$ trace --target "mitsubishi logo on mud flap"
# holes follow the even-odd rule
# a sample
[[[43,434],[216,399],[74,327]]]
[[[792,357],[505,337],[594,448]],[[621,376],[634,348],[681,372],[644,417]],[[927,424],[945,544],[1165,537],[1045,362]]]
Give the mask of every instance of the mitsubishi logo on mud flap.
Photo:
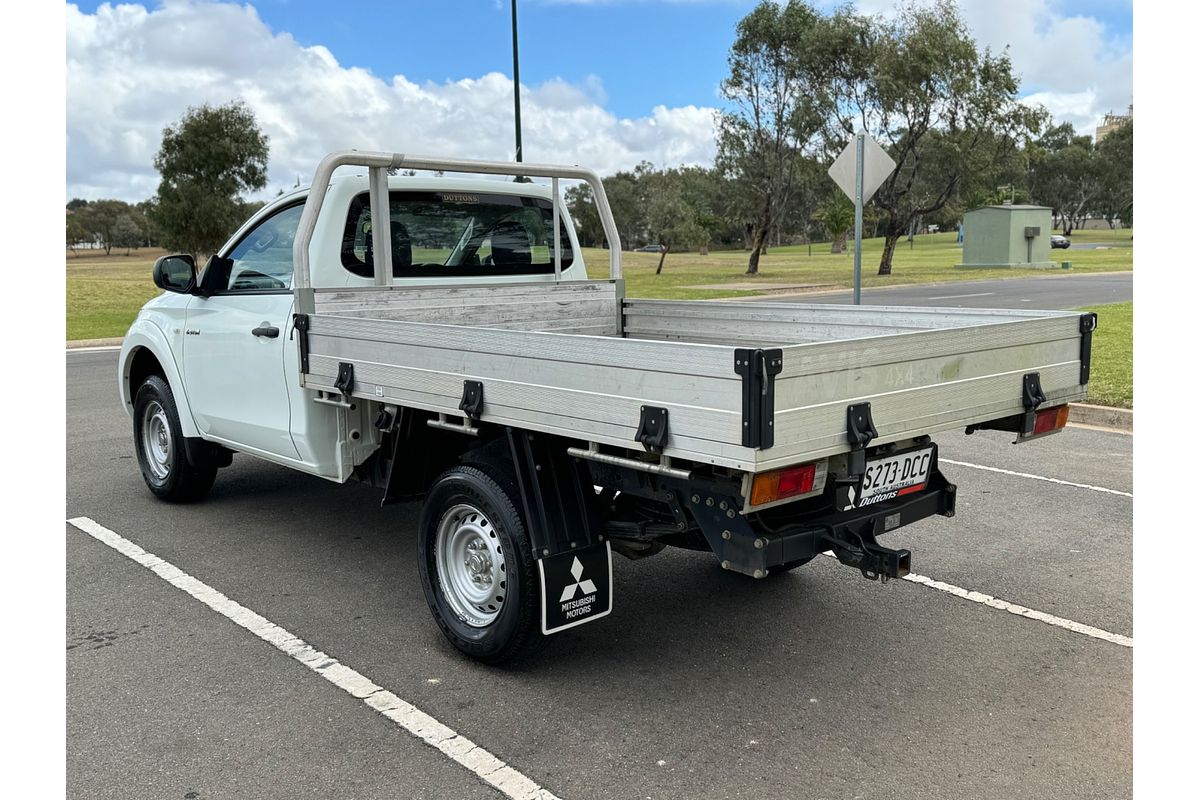
[[[609,614],[612,608],[612,585],[611,552],[608,542],[602,542],[590,546],[540,558],[537,562],[541,579],[542,631],[548,634],[576,626]]]
[[[585,595],[596,593],[597,589],[593,581],[589,579],[584,580],[580,580],[584,570],[579,558],[575,557],[570,571],[576,582],[568,585],[565,587],[560,598],[560,603],[564,603],[573,599],[577,590],[581,590]]]

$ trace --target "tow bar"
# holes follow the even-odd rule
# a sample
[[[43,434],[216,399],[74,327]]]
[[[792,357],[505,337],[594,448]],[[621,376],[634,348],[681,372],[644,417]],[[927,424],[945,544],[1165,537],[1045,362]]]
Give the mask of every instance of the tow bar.
[[[880,545],[869,529],[858,532],[847,528],[840,531],[827,533],[824,538],[824,542],[842,564],[859,569],[865,578],[885,582],[892,578],[901,578],[909,574],[911,565],[911,552],[906,549],[893,549]]]

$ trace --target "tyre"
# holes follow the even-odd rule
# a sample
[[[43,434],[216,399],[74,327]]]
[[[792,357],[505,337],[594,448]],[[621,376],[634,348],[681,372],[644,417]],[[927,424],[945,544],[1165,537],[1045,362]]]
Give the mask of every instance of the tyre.
[[[527,652],[540,643],[540,585],[526,525],[519,510],[520,499],[516,483],[503,468],[491,464],[459,465],[444,472],[433,484],[423,506],[418,530],[419,569],[424,593],[436,623],[450,643],[461,652],[484,663],[497,664]]]
[[[144,479],[151,492],[161,499],[174,502],[188,502],[200,499],[211,489],[218,467],[213,459],[201,464],[189,460],[172,391],[166,380],[158,375],[149,375],[137,390],[134,405],[134,438],[138,461]]]

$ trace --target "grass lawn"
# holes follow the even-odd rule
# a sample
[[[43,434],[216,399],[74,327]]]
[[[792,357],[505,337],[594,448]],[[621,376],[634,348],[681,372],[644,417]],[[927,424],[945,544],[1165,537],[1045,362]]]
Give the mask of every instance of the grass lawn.
[[[1089,307],[1081,310],[1096,312],[1098,316],[1098,326],[1093,338],[1091,375],[1088,390],[1088,403],[1128,408],[1133,408],[1133,304],[1130,302]]]
[[[116,249],[107,257],[102,251],[83,251],[80,255],[66,254],[66,327],[68,340],[119,337],[124,335],[142,305],[161,291],[152,283],[151,272],[154,260],[164,252],[160,250],[138,250],[128,256]]]
[[[742,251],[715,251],[705,256],[694,253],[668,254],[662,275],[654,275],[658,254],[624,252],[622,259],[628,296],[669,299],[703,299],[761,294],[758,290],[696,289],[697,285],[724,284],[811,284],[833,289],[852,285],[853,253],[831,254],[829,243],[813,244],[811,257],[806,246],[773,247],[762,257],[758,276],[744,275],[748,254]],[[162,250],[138,250],[127,256],[115,249],[111,255],[89,251],[66,255],[67,339],[122,337],[142,304],[159,292],[151,281],[151,266]],[[897,248],[891,277],[876,276],[883,239],[864,240],[863,285],[867,287],[931,282],[988,279],[1064,273],[1060,270],[957,270],[953,268],[962,258],[953,233],[916,236],[912,248],[903,240]],[[1073,273],[1132,269],[1132,230],[1078,232],[1071,238],[1074,244],[1094,242],[1111,246],[1103,250],[1053,250],[1053,261],[1071,260]],[[608,252],[602,249],[585,249],[585,258],[593,277],[607,276]]]
[[[853,244],[844,254],[831,254],[829,243],[813,244],[811,257],[806,245],[771,248],[761,260],[758,276],[744,275],[749,254],[742,251],[715,251],[706,256],[695,253],[668,254],[662,275],[654,275],[659,255],[651,253],[623,253],[622,262],[629,296],[665,299],[704,299],[761,293],[754,291],[696,289],[692,286],[715,284],[812,284],[827,288],[850,287],[853,280]],[[1051,258],[1054,262],[1072,261],[1070,273],[1059,270],[1011,269],[957,270],[953,266],[961,261],[961,249],[956,245],[954,233],[915,236],[912,248],[902,240],[895,252],[892,275],[883,277],[876,275],[883,242],[881,238],[863,240],[863,287],[969,280],[992,279],[1037,275],[1132,270],[1133,257],[1131,229],[1110,231],[1081,231],[1072,236],[1072,244],[1095,243],[1107,245],[1110,250],[1053,250]],[[607,250],[585,249],[585,259],[594,278],[604,276],[608,263]]]

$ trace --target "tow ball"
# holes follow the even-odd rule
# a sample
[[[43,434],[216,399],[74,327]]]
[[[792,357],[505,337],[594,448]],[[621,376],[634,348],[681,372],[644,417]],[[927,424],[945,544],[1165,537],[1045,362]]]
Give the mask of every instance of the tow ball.
[[[872,533],[868,530],[858,532],[846,529],[835,534],[829,533],[824,538],[824,542],[842,564],[859,569],[864,578],[885,582],[893,578],[901,578],[909,574],[911,566],[911,552],[906,549],[892,549],[879,544]]]

